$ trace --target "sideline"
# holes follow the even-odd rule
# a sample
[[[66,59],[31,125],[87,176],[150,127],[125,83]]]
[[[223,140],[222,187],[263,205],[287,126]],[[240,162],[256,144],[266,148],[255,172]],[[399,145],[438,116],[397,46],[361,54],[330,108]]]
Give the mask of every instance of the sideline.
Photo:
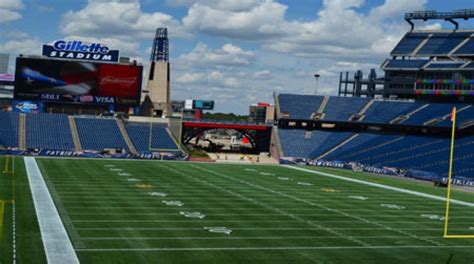
[[[427,198],[440,201],[446,202],[446,198],[434,195],[424,193],[391,186],[370,182],[365,181],[351,178],[340,176],[333,174],[312,170],[293,166],[286,165],[282,165],[282,166],[290,169],[297,170],[318,175],[337,179],[357,183],[367,185],[374,187],[390,190],[403,193],[410,194],[416,196]],[[474,203],[467,202],[453,199],[450,199],[450,202],[454,204],[462,205],[470,207],[474,207]]]
[[[24,161],[34,203],[39,225],[46,256],[48,263],[79,263],[77,256],[59,215],[42,175],[34,158],[32,157],[25,157]]]

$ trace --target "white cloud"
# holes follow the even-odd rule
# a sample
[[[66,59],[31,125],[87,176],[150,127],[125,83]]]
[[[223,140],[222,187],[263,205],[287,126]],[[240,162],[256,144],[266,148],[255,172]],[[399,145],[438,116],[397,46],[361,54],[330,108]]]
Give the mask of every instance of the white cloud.
[[[434,24],[429,24],[419,27],[418,28],[418,29],[423,30],[438,30],[442,29],[442,27],[441,23],[432,23]]]
[[[261,70],[263,71],[258,71],[253,74],[253,78],[258,79],[267,79],[271,77],[271,71],[267,70]]]
[[[0,53],[17,54],[35,55],[39,55],[41,50],[42,42],[39,40],[35,38],[28,38],[26,39],[17,39],[6,41],[4,44],[0,43]]]
[[[2,0],[0,3],[0,9],[5,9],[18,10],[23,8],[24,6],[21,0]]]
[[[185,73],[176,79],[176,82],[184,84],[193,83],[195,83],[202,80],[205,76],[203,73]]]
[[[177,78],[176,77],[176,82],[182,84],[188,84],[201,86],[211,88],[217,88],[221,89],[232,88],[238,88],[240,84],[238,80],[234,77],[229,76],[219,71],[213,71],[204,73],[203,72],[197,73],[186,73]]]
[[[254,52],[245,50],[235,45],[229,43],[224,45],[219,49],[211,49],[206,45],[202,43],[198,43],[194,49],[194,50],[187,54],[183,54],[178,58],[177,63],[188,66],[194,66],[198,65],[202,67],[229,66],[245,66],[250,65],[255,56]]]
[[[235,12],[244,11],[248,10],[260,3],[264,0],[237,0],[239,1],[233,0],[167,0],[167,4],[173,6],[191,6],[195,4],[200,4],[206,6],[212,7],[216,9],[222,10],[235,11]]]
[[[61,33],[65,35],[72,35],[104,37],[110,37],[126,39],[153,39],[157,27],[165,27],[169,28],[170,35],[174,37],[185,37],[190,35],[183,31],[179,21],[175,19],[171,16],[160,12],[150,13],[142,12],[140,4],[138,0],[89,0],[87,5],[82,9],[78,11],[69,11],[64,14],[60,27]]]
[[[209,5],[204,1],[181,1],[191,5],[186,16],[183,20],[184,26],[190,30],[196,30],[207,34],[242,40],[251,40],[258,41],[265,49],[302,56],[323,56],[327,57],[336,56],[366,57],[376,55],[386,55],[395,43],[406,30],[407,28],[399,25],[404,12],[423,8],[427,0],[416,1],[408,0],[387,0],[382,4],[371,9],[367,14],[360,13],[356,10],[365,4],[364,0],[324,0],[323,5],[316,19],[310,21],[288,20],[285,17],[287,6],[271,0],[263,0],[261,1],[250,1],[249,8],[245,9],[224,9],[216,5]],[[395,19],[397,23],[392,23]]]
[[[0,1],[0,24],[9,22],[17,20],[21,18],[22,18],[22,16],[18,11],[22,9],[24,6],[21,0],[4,0]]]
[[[205,5],[198,3],[194,4],[189,8],[187,16],[183,18],[183,25],[190,30],[198,30],[207,34],[222,36],[233,38],[254,39],[264,39],[270,36],[276,36],[280,34],[281,30],[278,26],[284,22],[284,16],[287,6],[268,0],[263,1],[257,1],[258,5],[253,5],[247,10],[222,9],[218,7]]]

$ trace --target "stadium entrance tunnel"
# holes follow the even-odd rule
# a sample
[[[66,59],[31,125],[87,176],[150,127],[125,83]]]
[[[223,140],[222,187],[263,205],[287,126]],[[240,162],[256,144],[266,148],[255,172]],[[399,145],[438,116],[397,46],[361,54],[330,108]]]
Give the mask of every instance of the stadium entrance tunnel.
[[[265,125],[243,124],[235,124],[212,122],[183,122],[183,131],[181,141],[182,139],[183,144],[188,144],[194,139],[198,139],[203,133],[207,131],[219,129],[226,130],[233,130],[239,132],[243,136],[247,138],[253,150],[258,153],[263,152],[268,152],[270,148],[270,144],[271,134],[272,127]]]

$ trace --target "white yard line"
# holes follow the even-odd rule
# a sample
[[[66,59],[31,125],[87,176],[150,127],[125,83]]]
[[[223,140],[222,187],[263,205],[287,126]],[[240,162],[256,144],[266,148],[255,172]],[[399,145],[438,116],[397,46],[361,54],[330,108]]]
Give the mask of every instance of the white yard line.
[[[282,196],[290,199],[296,201],[316,207],[320,208],[325,209],[330,212],[348,217],[354,219],[383,228],[383,229],[406,235],[416,239],[436,245],[443,245],[436,241],[431,240],[419,237],[418,236],[402,230],[383,225],[377,222],[371,221],[365,218],[351,214],[319,204],[310,201],[291,195],[262,186],[243,180],[219,173],[191,164],[190,166],[199,170],[204,171],[217,176],[244,184],[254,188],[262,190]]]
[[[16,243],[16,206],[14,201],[12,204],[12,260],[13,264],[16,264],[17,257],[16,250],[17,252]]]
[[[204,222],[207,223],[211,222],[224,223],[290,223],[301,222],[296,220],[219,220],[221,219],[213,220],[130,220],[126,219],[120,220],[105,220],[101,219],[99,220],[73,220],[72,223],[200,223]],[[434,224],[441,225],[444,223],[440,221],[437,222],[432,220],[426,219],[428,220],[420,221],[378,221],[379,223],[402,224],[418,224],[422,223],[427,224]],[[325,223],[354,223],[354,221],[340,220],[318,220],[318,222]]]
[[[370,182],[356,179],[340,176],[333,174],[322,172],[312,170],[288,165],[283,165],[284,167],[295,170],[303,171],[309,173],[316,174],[322,176],[333,178],[346,181],[362,184],[370,186],[394,191],[413,195],[430,199],[435,200],[446,202],[446,198],[438,196],[405,189],[390,186],[377,183]],[[460,205],[464,205],[470,207],[474,207],[474,203],[467,202],[454,199],[450,199],[451,203]]]
[[[89,231],[108,231],[119,231],[123,230],[130,231],[173,231],[180,230],[178,231],[189,230],[196,230],[200,231],[204,229],[201,227],[168,227],[164,228],[144,227],[106,227],[101,228],[99,227],[92,227],[88,228],[76,228],[76,230]],[[321,229],[316,227],[310,227],[306,228],[302,227],[252,227],[234,228],[233,226],[232,230],[314,230],[325,231]],[[330,229],[337,230],[388,230],[383,227],[333,227]],[[401,228],[398,230],[411,231],[434,231],[439,232],[441,228]],[[450,228],[450,230],[455,231],[465,231],[468,229],[464,228],[465,229]],[[440,236],[437,237],[440,238]]]
[[[218,190],[229,194],[247,202],[258,205],[262,206],[262,207],[273,211],[279,214],[301,222],[332,234],[344,239],[360,245],[366,246],[371,245],[366,242],[358,239],[353,238],[350,236],[342,234],[330,228],[323,226],[316,222],[310,220],[306,220],[300,217],[290,213],[284,211],[280,209],[254,199],[241,194],[230,190],[197,177],[194,177],[185,173],[170,167],[164,167],[167,169],[184,176],[192,179],[205,185],[210,186]],[[212,216],[217,215],[216,213]],[[162,167],[161,165],[158,166]]]
[[[340,240],[340,238],[335,236],[254,236],[256,237],[249,236],[234,237],[232,236],[218,237],[212,236],[214,237],[163,237],[158,237],[82,237],[81,240],[98,240],[109,241],[132,240],[194,240],[277,240],[300,239],[335,239]],[[360,238],[380,239],[395,238],[399,238],[406,239],[406,236],[355,236],[353,237]],[[424,236],[427,238],[437,238],[440,236]]]
[[[82,249],[78,249],[78,251],[93,252],[101,252],[140,251],[254,251],[267,250],[271,251],[280,250],[346,250],[348,249],[359,250],[388,249],[430,249],[428,248],[438,249],[447,248],[445,249],[462,248],[474,248],[474,245],[468,246],[455,246],[457,245],[449,246],[434,246],[412,245],[408,245],[404,246],[322,246],[294,247],[223,247],[181,248],[100,248]]]
[[[256,217],[265,216],[269,217],[274,216],[279,216],[282,214],[276,213],[267,213],[269,214],[263,213],[250,214],[242,213],[214,213],[209,217],[220,216],[234,216],[251,217],[255,216]],[[403,216],[397,215],[370,215],[374,218],[393,219],[420,219],[419,213],[416,215]],[[69,215],[80,216],[82,215],[87,216],[111,216],[110,212],[89,212],[85,213],[69,213]],[[329,217],[327,213],[323,214],[303,214],[287,213],[294,216],[299,217],[320,217],[323,219],[318,219],[318,221],[324,222],[323,218],[327,218]],[[134,216],[155,216],[153,215],[160,216],[176,216],[176,212],[169,213],[133,213]],[[460,216],[456,219],[464,219],[471,220],[473,219],[472,215],[471,217]],[[367,221],[356,219],[362,222],[367,222]],[[355,222],[353,220],[346,222]],[[177,209],[183,210],[181,207]]]
[[[25,157],[24,159],[28,178],[32,194],[41,234],[46,256],[48,263],[79,263],[77,256],[59,215],[39,168],[34,158],[32,157]]]

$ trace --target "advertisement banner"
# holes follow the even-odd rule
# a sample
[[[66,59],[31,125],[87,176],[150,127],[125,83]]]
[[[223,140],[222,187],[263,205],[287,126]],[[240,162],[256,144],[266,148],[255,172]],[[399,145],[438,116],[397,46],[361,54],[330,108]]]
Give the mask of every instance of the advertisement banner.
[[[13,110],[14,112],[27,113],[39,113],[43,112],[43,103],[39,102],[27,101],[20,101],[14,100],[13,103]]]
[[[13,82],[14,80],[14,75],[12,74],[0,74],[0,81],[5,82]]]

